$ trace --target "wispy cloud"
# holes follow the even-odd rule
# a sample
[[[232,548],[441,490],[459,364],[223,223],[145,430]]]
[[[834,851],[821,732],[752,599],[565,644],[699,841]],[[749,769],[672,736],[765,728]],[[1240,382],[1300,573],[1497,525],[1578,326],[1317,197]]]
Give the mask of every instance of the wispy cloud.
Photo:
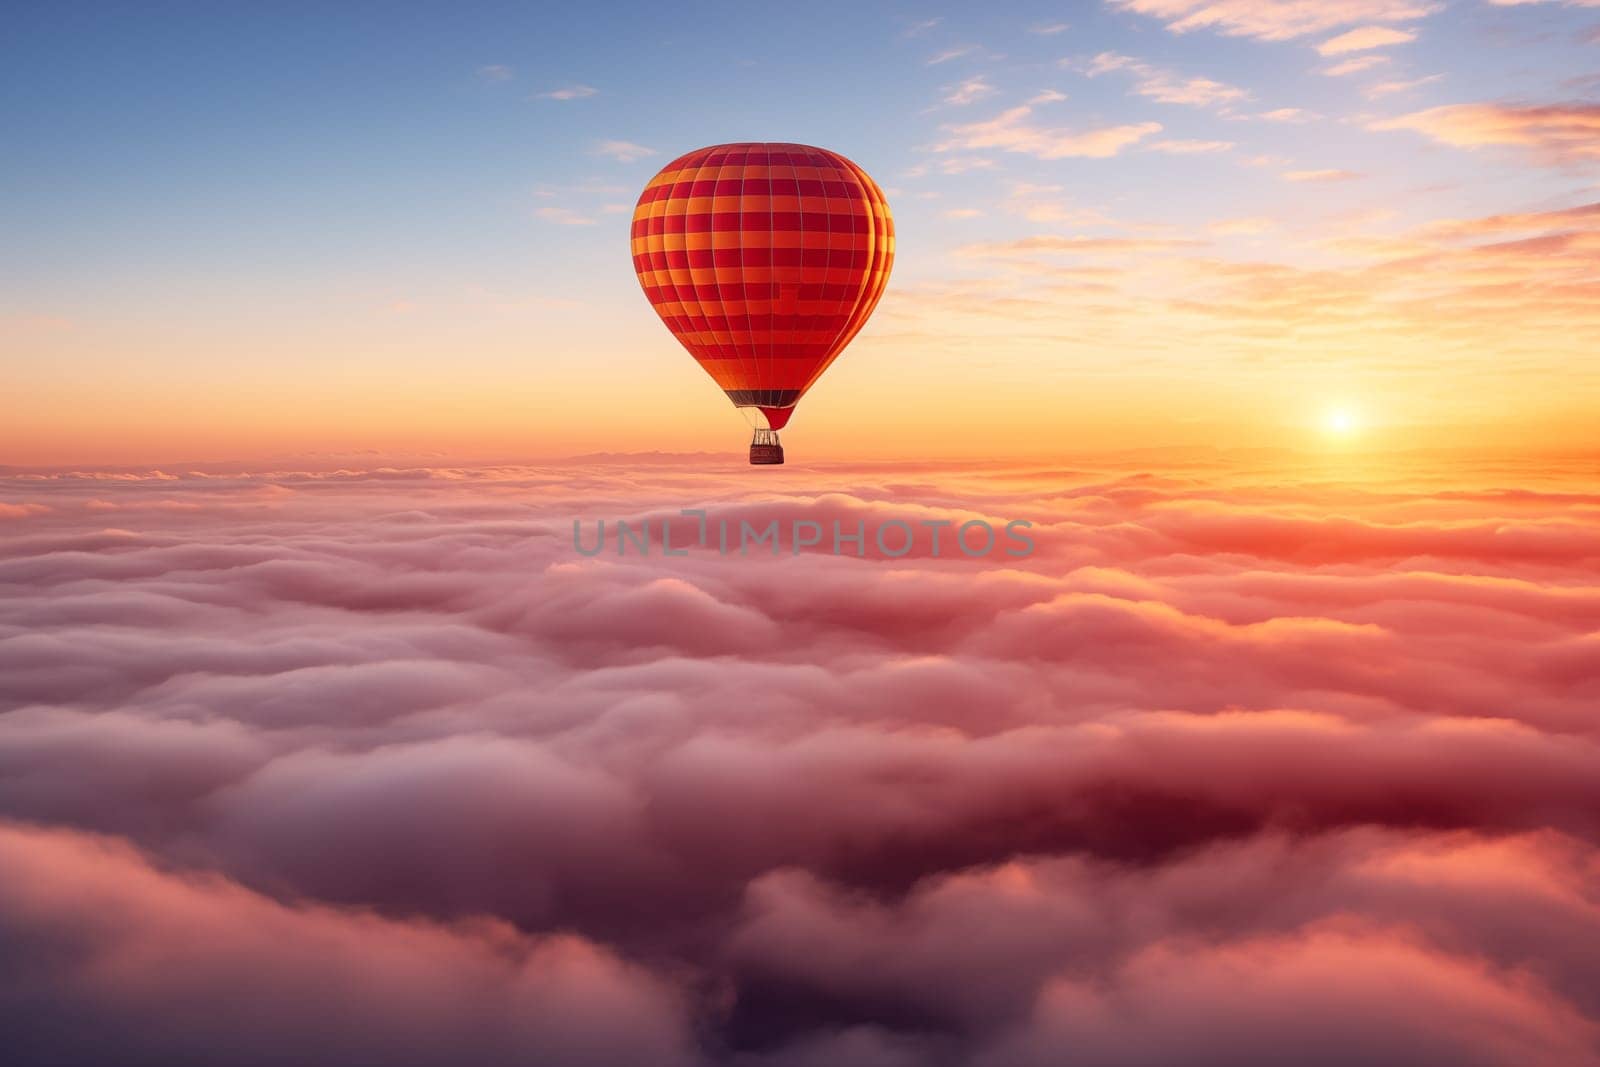
[[[552,185],[541,185],[535,188],[534,195],[543,198],[552,198],[564,194],[616,196],[634,192],[629,186],[617,182],[613,179],[590,177],[576,182]]]
[[[967,79],[956,85],[947,87],[943,100],[948,105],[963,106],[992,95],[997,91],[982,75]]]
[[[1416,39],[1416,34],[1410,31],[1378,26],[1367,26],[1352,30],[1329,39],[1317,45],[1318,54],[1328,56],[1367,50],[1410,42]]]
[[[536,216],[545,221],[559,225],[576,226],[585,226],[595,224],[595,219],[566,208],[558,207],[544,207],[536,210]]]
[[[506,65],[496,64],[480,66],[476,73],[481,80],[489,82],[501,82],[510,80],[514,75],[512,68]]]
[[[976,46],[967,45],[950,48],[937,53],[927,60],[927,65],[938,65],[973,54],[977,51]]]
[[[994,160],[984,157],[970,156],[953,156],[940,161],[939,168],[942,173],[952,175],[994,168]]]
[[[1291,123],[1302,123],[1310,121],[1318,117],[1315,113],[1299,108],[1287,107],[1260,113],[1254,117],[1270,122]]]
[[[1371,123],[1370,130],[1414,130],[1444,144],[1467,148],[1490,146],[1513,146],[1527,149],[1536,161],[1548,165],[1564,165],[1600,159],[1600,104],[1581,103],[1526,106],[1490,103],[1441,106]]]
[[[907,37],[914,37],[923,34],[943,23],[943,16],[938,16],[914,22],[906,28],[903,35]]]
[[[1174,33],[1185,33],[1201,29],[1211,29],[1229,36],[1248,36],[1270,41],[1285,40],[1359,23],[1390,23],[1416,20],[1441,9],[1442,4],[1420,0],[1109,0],[1111,6],[1158,18]]]
[[[1147,149],[1170,154],[1183,155],[1219,153],[1228,151],[1235,147],[1233,142],[1217,140],[1174,139],[1150,142]]]
[[[1028,33],[1044,36],[1054,36],[1066,31],[1070,28],[1070,24],[1063,22],[1036,24],[1028,29]]]
[[[1566,231],[1600,232],[1600,202],[1592,202],[1550,211],[1511,213],[1462,219],[1440,219],[1426,225],[1420,232],[1428,238],[1449,241],[1489,236],[1520,235]],[[1592,251],[1600,254],[1600,246]]]
[[[1545,389],[1528,375],[1557,380],[1569,394],[1591,396],[1600,372],[1590,354],[1600,314],[1589,288],[1600,260],[1600,205],[1586,202],[1559,210],[1452,220],[1396,232],[1392,207],[1342,215],[1314,234],[1304,213],[1286,215],[1280,228],[1290,231],[1231,254],[1220,242],[1240,242],[1273,227],[1265,212],[1204,226],[1144,232],[1122,223],[1118,232],[1097,235],[1086,227],[1117,223],[1062,222],[1079,230],[962,246],[960,256],[993,266],[989,290],[970,290],[958,313],[954,289],[933,297],[929,313],[998,317],[1022,323],[1016,336],[1121,338],[1131,345],[1157,344],[1154,322],[1183,337],[1174,352],[1203,334],[1211,344],[1264,355],[1283,346],[1300,349],[1308,362],[1333,360],[1380,374],[1436,374],[1440,359],[1495,379],[1508,391]],[[1297,262],[1292,246],[1312,247],[1356,260],[1346,266]],[[1357,181],[1339,170],[1294,174],[1305,191],[1341,188],[1317,182]],[[972,344],[994,344],[983,327],[973,326]],[[1217,243],[1204,251],[1190,237]],[[1084,267],[1098,270],[1092,278],[1075,273]]]
[[[1367,97],[1373,99],[1406,91],[1442,80],[1445,75],[1439,74],[1407,80],[1386,81],[1368,87],[1364,92]]]
[[[1306,183],[1325,183],[1349,181],[1364,177],[1360,173],[1348,170],[1338,169],[1313,169],[1311,170],[1295,170],[1283,172],[1281,176],[1286,180],[1293,182]]]
[[[1203,107],[1224,106],[1250,97],[1247,91],[1209,78],[1186,76],[1154,66],[1136,58],[1112,52],[1101,52],[1081,68],[1087,76],[1093,77],[1112,72],[1128,72],[1136,77],[1135,93],[1158,102]]]
[[[962,256],[982,258],[998,256],[1027,255],[1070,255],[1103,254],[1122,255],[1193,248],[1204,243],[1190,239],[1178,239],[1041,235],[1008,241],[977,243],[960,247],[956,252]]]
[[[1326,75],[1335,77],[1346,76],[1370,69],[1381,64],[1389,62],[1389,56],[1380,54],[1370,54],[1342,61],[1324,69],[1322,73]]]
[[[564,101],[591,97],[598,94],[598,90],[593,87],[585,85],[574,85],[549,91],[539,94],[540,98],[545,99]]]
[[[595,153],[611,158],[622,163],[631,163],[656,154],[656,150],[633,142],[618,140],[606,140],[600,142],[594,149]]]
[[[1211,224],[1207,228],[1210,233],[1219,236],[1249,236],[1267,232],[1276,226],[1276,221],[1268,217],[1256,216],[1222,220]]]
[[[1105,158],[1117,155],[1121,150],[1163,129],[1161,123],[1149,122],[1116,125],[1085,130],[1041,126],[1031,120],[1034,107],[1026,104],[1011,108],[984,122],[945,126],[952,138],[935,148],[939,151],[998,148],[1005,151],[1026,154],[1043,160],[1072,157]]]
[[[1099,210],[1073,205],[1063,195],[1063,186],[1056,184],[1042,184],[1026,182],[1012,182],[1001,207],[1008,214],[1019,216],[1032,222],[1084,226],[1103,226],[1110,222]]]

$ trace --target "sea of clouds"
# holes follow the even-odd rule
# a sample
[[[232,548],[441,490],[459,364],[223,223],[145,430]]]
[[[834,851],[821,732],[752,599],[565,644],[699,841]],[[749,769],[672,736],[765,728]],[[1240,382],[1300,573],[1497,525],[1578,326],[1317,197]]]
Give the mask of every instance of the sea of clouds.
[[[718,461],[595,457],[559,467],[341,467],[311,461],[270,470],[0,472],[0,1037],[7,1064],[412,1064],[1218,1067],[1347,1066],[1574,1067],[1600,1064],[1600,485],[1589,467],[1398,457],[1377,466],[1263,455],[1174,458],[1150,454],[1067,467],[840,465],[755,472]],[[1030,520],[1036,549],[1027,559],[802,554],[584,557],[572,549],[572,520],[669,518],[702,507],[714,521]]]

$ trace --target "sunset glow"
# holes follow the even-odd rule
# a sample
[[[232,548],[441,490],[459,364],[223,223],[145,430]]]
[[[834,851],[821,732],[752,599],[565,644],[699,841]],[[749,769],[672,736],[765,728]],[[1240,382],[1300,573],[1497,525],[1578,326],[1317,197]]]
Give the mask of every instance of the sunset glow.
[[[1327,432],[1336,436],[1348,436],[1354,434],[1361,427],[1358,418],[1349,408],[1335,408],[1328,411],[1323,420],[1322,425]]]
[[[262,56],[308,48],[333,74],[310,86],[273,62],[208,67],[238,33],[223,12],[193,19],[183,43],[151,33],[148,64],[173,71],[170,80],[117,80],[120,140],[99,136],[90,53],[121,40],[118,18],[71,27],[34,12],[6,71],[31,88],[8,104],[35,137],[0,208],[9,291],[0,311],[0,346],[9,370],[0,448],[14,463],[148,463],[363,449],[495,459],[636,450],[737,451],[739,418],[656,319],[628,268],[630,210],[649,177],[681,151],[745,135],[831,145],[879,179],[894,210],[901,253],[893,281],[866,330],[805,400],[789,439],[811,457],[1025,455],[1158,444],[1275,445],[1302,435],[1304,398],[1343,393],[1384,397],[1384,435],[1406,447],[1593,448],[1600,442],[1600,312],[1592,290],[1600,244],[1593,142],[1598,105],[1578,102],[1596,61],[1584,8],[1568,4],[1302,5],[1253,1],[1227,8],[1119,1],[1072,10],[966,9],[922,16],[838,9],[852,30],[844,46],[827,16],[791,24],[775,12],[727,11],[710,20],[690,62],[654,43],[681,28],[670,9],[632,11],[622,37],[579,21],[548,34],[535,11],[469,20],[434,50],[415,44],[409,25],[334,13],[316,41],[264,16],[251,31]],[[784,54],[829,54],[829,76],[796,93],[792,76],[762,60],[782,40]],[[180,111],[185,137],[210,140],[205,167],[173,163]],[[416,53],[399,83],[381,56]],[[255,121],[292,137],[235,136]],[[81,183],[111,172],[120,176],[91,196]],[[340,41],[374,35],[353,59]]]
[[[9,4],[0,38],[0,1011],[3,1067],[1600,1067],[1600,0],[1057,0],[763,3],[119,3]]]

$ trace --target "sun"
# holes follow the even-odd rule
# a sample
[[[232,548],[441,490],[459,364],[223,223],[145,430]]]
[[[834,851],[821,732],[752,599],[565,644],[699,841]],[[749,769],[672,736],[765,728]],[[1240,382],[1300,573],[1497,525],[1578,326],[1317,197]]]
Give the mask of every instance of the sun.
[[[1342,407],[1331,409],[1324,414],[1322,421],[1322,427],[1328,433],[1335,436],[1346,437],[1356,433],[1360,426],[1359,419],[1353,410]]]

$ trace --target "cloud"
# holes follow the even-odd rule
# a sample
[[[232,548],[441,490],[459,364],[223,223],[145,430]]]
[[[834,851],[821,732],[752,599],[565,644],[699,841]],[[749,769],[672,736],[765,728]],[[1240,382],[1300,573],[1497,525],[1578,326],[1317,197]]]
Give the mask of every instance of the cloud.
[[[1029,28],[1028,33],[1045,36],[1054,36],[1066,31],[1070,28],[1070,24],[1062,22],[1036,24]]]
[[[501,82],[511,80],[514,76],[514,72],[511,67],[499,64],[492,64],[479,67],[476,73],[481,80],[489,82]]]
[[[927,65],[938,65],[971,55],[978,51],[977,46],[965,45],[947,49],[935,54],[927,60]]]
[[[1322,42],[1317,47],[1318,53],[1325,56],[1337,55],[1409,42],[1416,39],[1415,32],[1379,26],[1366,26],[1351,30]]]
[[[1185,155],[1196,154],[1210,154],[1228,151],[1235,147],[1234,142],[1211,140],[1162,140],[1150,142],[1148,146],[1150,150],[1171,154]]]
[[[1289,123],[1301,123],[1313,120],[1318,117],[1316,114],[1299,108],[1287,107],[1260,113],[1254,117],[1267,121]]]
[[[539,466],[390,465],[373,457],[158,472],[6,469],[0,495],[13,508],[0,558],[0,1005],[9,1063],[209,1063],[223,1047],[242,1062],[786,1064],[1279,1063],[1290,1044],[1305,1063],[1593,1064],[1600,1007],[1593,878],[1600,853],[1600,734],[1594,721],[1600,506],[1591,457],[1475,460],[1390,451],[1372,468],[1258,452],[1237,458],[1194,450],[1037,463],[819,463],[757,486],[730,457],[598,458]],[[967,249],[969,260],[1020,264],[1019,275],[1113,301],[1121,256],[1141,289],[1187,309],[1178,344],[1237,317],[1285,359],[1276,331],[1317,339],[1317,359],[1342,358],[1337,323],[1396,314],[1416,285],[1419,323],[1482,336],[1483,285],[1554,301],[1552,276],[1592,274],[1595,204],[1446,221],[1402,234],[1427,252],[1341,271],[1222,260],[1184,237],[1047,235]],[[1024,559],[795,555],[579,556],[571,546],[573,516],[660,522],[704,501],[710,523],[1029,517],[1039,551]],[[938,296],[1013,321],[1028,290],[1005,280]],[[1593,307],[1580,291],[1552,327],[1570,335]],[[1016,198],[1055,198],[1059,187],[1014,185]],[[674,542],[692,545],[695,521],[679,518]],[[1072,310],[1098,348],[1102,322]]]
[[[1199,241],[1150,238],[1099,237],[1081,236],[1036,236],[1009,241],[991,242],[963,246],[957,251],[964,256],[992,256],[1024,253],[1032,254],[1132,253],[1193,247]]]
[[[1007,213],[1017,215],[1034,222],[1061,223],[1082,226],[1104,225],[1108,220],[1097,210],[1073,204],[1060,195],[1063,190],[1063,186],[1021,182],[1012,182],[1002,206]]]
[[[1220,221],[1211,224],[1208,228],[1211,233],[1223,236],[1244,235],[1253,235],[1266,232],[1276,227],[1275,221],[1266,217],[1247,217]]]
[[[1600,159],[1600,105],[1587,103],[1532,105],[1482,103],[1441,106],[1371,123],[1370,130],[1414,130],[1444,144],[1460,147],[1511,146],[1525,149],[1536,162],[1546,165],[1566,165]]]
[[[1366,70],[1390,61],[1388,56],[1377,54],[1372,54],[1349,59],[1324,69],[1322,73],[1329,76],[1346,76]]]
[[[1425,226],[1425,231],[1429,236],[1452,240],[1472,237],[1562,232],[1600,226],[1600,201],[1549,211],[1505,214],[1465,219],[1438,220]]]
[[[1375,84],[1364,90],[1364,95],[1370,98],[1378,98],[1384,96],[1407,91],[1428,84],[1442,80],[1444,76],[1440,74],[1437,74],[1406,80],[1387,81]]]
[[[598,143],[594,150],[596,154],[603,155],[624,164],[632,163],[656,154],[656,150],[632,142],[616,140],[606,140]]]
[[[1440,953],[1397,932],[1332,922],[1298,935],[1262,938],[1220,947],[1192,944],[1157,945],[1128,960],[1110,988],[1067,976],[1047,985],[1026,1025],[1004,1045],[994,1062],[1020,1065],[1057,1063],[1061,1048],[1105,1065],[1194,1061],[1196,1049],[1207,1063],[1266,1064],[1262,1041],[1305,1042],[1313,1049],[1302,1061],[1312,1064],[1431,1062],[1511,1067],[1531,1055],[1548,1062],[1590,1066],[1598,1062],[1581,1016],[1568,1005],[1551,999],[1539,983]]]
[[[1163,130],[1161,124],[1153,122],[1127,124],[1084,130],[1040,126],[1031,120],[1034,105],[1022,105],[1005,110],[990,120],[975,123],[948,125],[944,127],[952,138],[936,147],[937,152],[959,149],[996,149],[1029,155],[1039,159],[1080,158],[1109,158],[1146,137]]]
[[[946,89],[943,98],[944,103],[956,106],[966,105],[994,94],[997,90],[981,76],[975,76]]]
[[[1582,860],[1559,841],[1530,836],[1490,845],[1461,837],[1339,834],[1296,845],[1272,838],[1194,853],[1159,872],[1062,860],[1022,861],[927,882],[898,907],[884,907],[793,870],[770,875],[753,886],[733,954],[748,983],[803,1005],[840,992],[908,1020],[960,1018],[963,1029],[993,1034],[975,1062],[983,1064],[1059,1063],[1064,1050],[1091,1063],[1275,1063],[1290,1030],[1316,1026],[1315,1064],[1437,1062],[1511,1065],[1542,1053],[1551,1062],[1593,1063],[1588,1020],[1543,978],[1521,972],[1515,952],[1474,959],[1424,936],[1485,920],[1495,928],[1515,927],[1517,905],[1558,908],[1582,926],[1560,894],[1524,893],[1482,872],[1484,863],[1527,861],[1543,876],[1569,880]],[[1465,899],[1434,921],[1423,913],[1431,879],[1456,882]],[[1337,914],[1333,898],[1362,900],[1366,920]],[[1255,925],[1230,918],[1249,907],[1273,916]],[[1184,937],[1183,912],[1208,931],[1203,937]],[[962,979],[975,971],[992,975],[981,986]],[[1567,971],[1567,997],[1580,975]]]
[[[1110,72],[1127,71],[1137,76],[1135,93],[1160,102],[1202,107],[1222,107],[1250,97],[1245,90],[1203,77],[1186,77],[1154,67],[1138,59],[1112,52],[1102,52],[1093,57],[1083,71],[1091,77]]]
[[[1549,404],[1552,374],[1581,396],[1600,386],[1588,357],[1600,320],[1584,286],[1600,262],[1600,222],[1584,205],[1470,218],[1449,218],[1396,230],[1392,215],[1340,216],[1310,238],[1324,261],[1313,265],[1283,254],[1280,244],[1210,248],[1218,233],[1209,227],[1158,227],[1118,221],[1094,205],[1070,201],[1059,189],[1034,185],[1001,201],[1002,210],[1042,224],[1034,236],[962,246],[957,256],[987,261],[983,268],[962,267],[966,280],[910,289],[901,299],[927,299],[917,312],[940,316],[940,343],[959,353],[990,350],[999,342],[1046,346],[1091,361],[1096,347],[1112,343],[1143,354],[1153,367],[1178,363],[1199,344],[1216,354],[1215,372],[1252,378],[1268,363],[1287,375],[1307,374],[1332,362],[1365,379],[1435,383],[1439,357],[1494,381],[1506,404]],[[1267,160],[1277,173],[1294,173],[1310,190],[1347,172],[1290,169],[1284,160]]]
[[[1334,0],[1310,4],[1297,0],[1109,0],[1114,7],[1161,19],[1173,33],[1185,33],[1200,29],[1213,29],[1230,36],[1249,36],[1271,41],[1286,40],[1360,22],[1390,23],[1412,21],[1441,10],[1439,4],[1414,0]]]
[[[995,167],[994,161],[985,157],[969,156],[950,156],[940,161],[938,165],[942,173],[951,175],[967,173],[977,170],[986,170]]]
[[[561,101],[589,98],[598,94],[598,89],[585,85],[572,85],[539,94],[540,98]]]
[[[552,206],[539,208],[535,211],[536,216],[542,220],[560,225],[578,226],[591,225],[595,224],[595,219],[570,209]]]
[[[1362,177],[1360,173],[1347,170],[1333,169],[1314,169],[1312,170],[1293,170],[1283,172],[1282,177],[1290,182],[1339,182],[1353,180]]]
[[[208,1062],[224,1046],[232,1063],[324,1062],[330,1055],[366,1062],[441,1064],[465,1055],[479,1062],[543,1061],[579,1064],[690,1063],[687,1023],[674,989],[577,936],[524,936],[507,924],[483,920],[458,925],[389,919],[316,905],[286,905],[212,874],[177,874],[157,869],[125,844],[79,834],[0,825],[0,856],[8,875],[0,889],[0,945],[29,953],[30,971],[0,966],[0,1018],[4,1018],[13,1062]],[[625,1029],[605,1024],[618,1015],[630,1019]]]

